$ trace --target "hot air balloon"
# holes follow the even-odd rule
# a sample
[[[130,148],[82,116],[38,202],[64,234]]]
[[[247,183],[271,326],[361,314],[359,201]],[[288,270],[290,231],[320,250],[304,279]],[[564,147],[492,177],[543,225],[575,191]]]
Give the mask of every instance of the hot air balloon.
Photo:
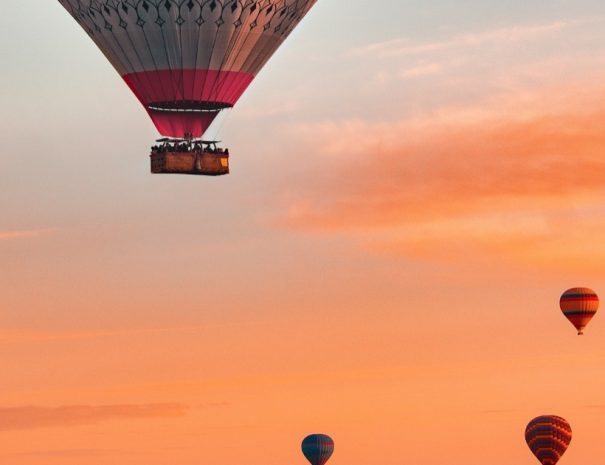
[[[556,465],[559,460],[570,444],[572,437],[572,431],[568,422],[564,419],[560,417],[551,415],[537,417],[530,421],[526,428],[525,437],[527,443],[532,452],[537,458],[542,465]]]
[[[582,335],[584,329],[598,310],[599,304],[599,300],[597,294],[591,289],[583,287],[579,287],[569,289],[563,293],[560,299],[560,308],[565,316],[575,327],[578,331],[578,335]]]
[[[317,0],[58,0],[87,33],[121,76],[148,113],[160,134],[170,139],[160,139],[161,145],[152,150],[152,172],[170,172],[171,166],[178,172],[190,172],[194,174],[225,174],[221,170],[228,172],[228,154],[212,145],[216,142],[192,141],[202,137],[209,126],[221,111],[233,107],[264,65],[312,7]],[[205,162],[211,173],[203,173]],[[214,157],[216,166],[210,166]]]
[[[328,461],[332,454],[334,449],[334,442],[330,437],[324,434],[312,434],[304,438],[301,445],[303,454],[312,465],[323,465]]]

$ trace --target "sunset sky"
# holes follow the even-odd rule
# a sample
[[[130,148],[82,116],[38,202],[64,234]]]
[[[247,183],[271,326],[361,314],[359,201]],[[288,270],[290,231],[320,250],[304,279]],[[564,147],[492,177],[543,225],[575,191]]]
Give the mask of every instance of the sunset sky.
[[[299,442],[308,433],[330,433],[337,447],[329,465],[537,465],[523,438],[526,423],[539,414],[557,414],[569,420],[575,436],[560,465],[603,465],[605,402],[605,318],[598,314],[580,339],[557,307],[560,294],[571,286],[589,286],[605,297],[605,5],[602,0],[403,0],[320,0],[261,73],[217,132],[231,152],[231,175],[217,178],[150,175],[148,154],[157,132],[138,101],[87,36],[56,0],[6,2],[0,16],[0,82],[2,142],[0,186],[0,462],[7,465],[305,465]]]

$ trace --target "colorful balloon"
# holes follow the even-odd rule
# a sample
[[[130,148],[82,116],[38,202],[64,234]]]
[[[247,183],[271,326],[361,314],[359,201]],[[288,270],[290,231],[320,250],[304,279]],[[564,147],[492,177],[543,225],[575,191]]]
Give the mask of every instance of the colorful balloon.
[[[233,106],[268,60],[316,2],[316,0],[58,0],[87,33],[121,76],[145,108],[160,133],[172,137],[201,137],[220,111]]]
[[[301,445],[303,454],[312,465],[323,465],[328,461],[332,454],[334,449],[334,442],[330,437],[324,434],[313,434],[304,438]]]
[[[591,289],[583,287],[578,287],[569,289],[563,293],[560,299],[560,308],[567,319],[575,326],[578,331],[578,335],[582,335],[584,329],[593,317],[597,311],[599,306],[599,300],[597,294]]]
[[[570,444],[572,437],[572,431],[568,422],[564,419],[560,417],[551,415],[537,417],[530,421],[526,428],[525,437],[527,443],[532,452],[537,458],[542,465],[556,465],[559,460]]]

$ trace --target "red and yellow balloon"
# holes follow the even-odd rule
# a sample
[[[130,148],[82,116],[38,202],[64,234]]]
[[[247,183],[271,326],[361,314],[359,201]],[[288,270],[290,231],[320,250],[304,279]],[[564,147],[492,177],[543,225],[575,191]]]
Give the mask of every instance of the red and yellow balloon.
[[[582,335],[584,329],[588,324],[596,313],[599,306],[599,299],[596,293],[592,289],[585,287],[574,287],[566,291],[561,295],[560,302],[560,308],[565,316],[574,326],[578,330],[578,335]]]

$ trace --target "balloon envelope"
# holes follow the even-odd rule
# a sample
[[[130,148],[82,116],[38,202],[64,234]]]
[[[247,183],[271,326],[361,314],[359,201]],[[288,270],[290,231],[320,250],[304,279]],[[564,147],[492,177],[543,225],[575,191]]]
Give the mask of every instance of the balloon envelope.
[[[534,455],[535,455],[542,465],[556,465],[559,460],[570,444],[572,437],[572,431],[568,422],[564,419],[560,417],[551,415],[537,417],[530,421],[526,428],[525,435],[526,442]]]
[[[324,434],[313,434],[304,438],[301,445],[303,454],[312,465],[323,465],[328,461],[332,454],[334,449],[334,442],[330,437]]]
[[[232,107],[238,100],[260,70],[317,0],[58,0],[88,34],[118,72],[145,108],[160,133],[165,136],[182,137],[187,133],[199,138],[222,109]]]
[[[560,307],[563,313],[570,322],[576,327],[579,335],[583,334],[583,330],[597,312],[599,305],[599,300],[597,294],[591,289],[583,287],[576,287],[568,290],[563,293],[560,299]]]

